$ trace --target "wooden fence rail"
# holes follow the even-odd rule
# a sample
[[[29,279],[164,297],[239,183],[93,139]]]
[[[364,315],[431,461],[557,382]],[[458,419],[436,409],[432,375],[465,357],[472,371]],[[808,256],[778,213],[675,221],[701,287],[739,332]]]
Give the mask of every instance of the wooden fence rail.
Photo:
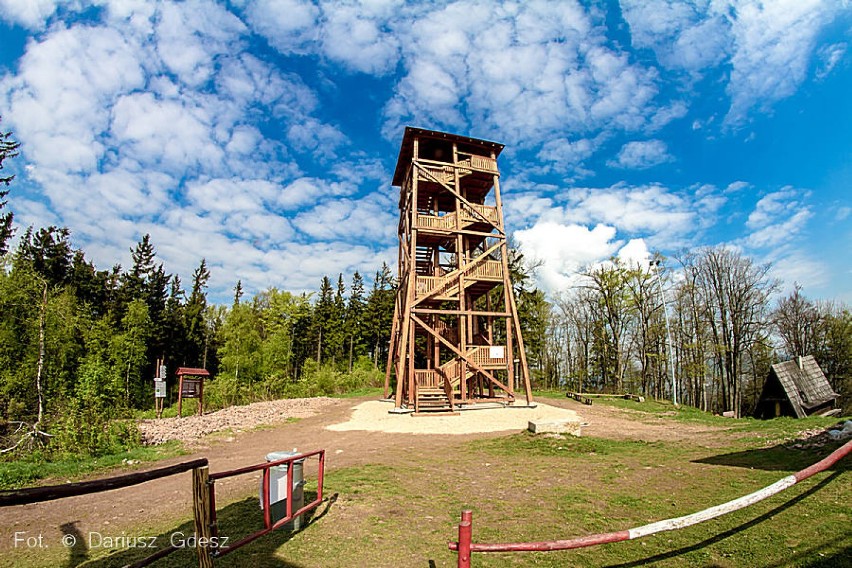
[[[16,490],[0,491],[0,507],[28,504],[117,489],[134,485],[180,473],[208,465],[208,460],[204,458],[194,460],[147,471],[129,474],[103,479],[58,485],[20,489]]]

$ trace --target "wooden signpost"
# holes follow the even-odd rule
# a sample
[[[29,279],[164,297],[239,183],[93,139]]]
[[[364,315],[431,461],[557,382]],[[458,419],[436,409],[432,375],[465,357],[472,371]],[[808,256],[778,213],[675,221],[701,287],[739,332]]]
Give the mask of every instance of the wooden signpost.
[[[204,378],[211,376],[206,369],[200,368],[181,367],[177,369],[176,374],[179,380],[178,395],[178,416],[182,416],[182,400],[185,398],[198,398],[198,414],[203,415],[203,390]]]

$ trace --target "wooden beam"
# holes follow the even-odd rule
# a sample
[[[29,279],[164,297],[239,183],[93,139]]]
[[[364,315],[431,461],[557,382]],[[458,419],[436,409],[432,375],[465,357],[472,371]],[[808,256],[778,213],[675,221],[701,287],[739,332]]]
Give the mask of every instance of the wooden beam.
[[[198,459],[148,471],[134,473],[103,479],[49,486],[19,489],[0,492],[0,507],[4,506],[21,505],[58,499],[110,490],[131,486],[201,467],[207,466],[208,462],[206,458]]]
[[[431,308],[424,308],[414,307],[411,311],[418,314],[435,314],[458,315],[484,316],[499,317],[505,317],[512,316],[510,312],[483,311],[469,310],[453,310],[447,309],[447,310]]]

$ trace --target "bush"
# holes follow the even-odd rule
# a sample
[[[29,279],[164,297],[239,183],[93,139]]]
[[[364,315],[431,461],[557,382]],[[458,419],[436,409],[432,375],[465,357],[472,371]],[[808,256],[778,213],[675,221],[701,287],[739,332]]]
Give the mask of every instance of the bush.
[[[55,416],[47,428],[52,435],[49,448],[52,453],[95,457],[128,450],[141,444],[139,430],[133,421],[125,420],[112,420],[109,411],[99,407],[84,405],[78,400],[73,400]]]

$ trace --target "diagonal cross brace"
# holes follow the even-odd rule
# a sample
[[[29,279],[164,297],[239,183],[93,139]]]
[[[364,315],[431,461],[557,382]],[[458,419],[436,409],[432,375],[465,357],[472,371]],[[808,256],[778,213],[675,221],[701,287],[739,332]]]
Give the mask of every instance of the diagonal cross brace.
[[[434,336],[458,356],[463,359],[478,372],[484,375],[494,384],[508,393],[511,393],[510,389],[498,380],[490,373],[471,360],[455,346],[442,337],[438,331],[434,329],[412,313],[411,318],[425,330]]]
[[[446,282],[449,282],[466,272],[487,259],[489,255],[498,249],[502,243],[498,242],[487,249],[479,256],[472,260],[462,268],[454,271],[444,276]],[[412,303],[412,308],[418,305],[424,301],[438,294],[440,286],[436,286],[435,288]]]

